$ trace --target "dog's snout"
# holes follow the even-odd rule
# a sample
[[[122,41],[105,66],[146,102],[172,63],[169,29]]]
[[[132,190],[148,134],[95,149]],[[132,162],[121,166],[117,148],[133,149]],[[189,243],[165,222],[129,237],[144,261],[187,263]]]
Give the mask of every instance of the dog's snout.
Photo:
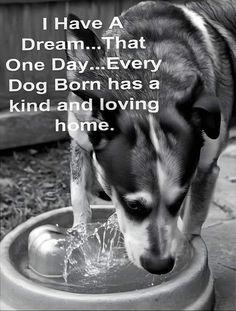
[[[175,259],[172,257],[164,258],[160,258],[159,256],[148,253],[148,254],[142,256],[140,260],[143,267],[146,270],[150,273],[155,274],[165,274],[169,272],[173,269],[175,263]]]

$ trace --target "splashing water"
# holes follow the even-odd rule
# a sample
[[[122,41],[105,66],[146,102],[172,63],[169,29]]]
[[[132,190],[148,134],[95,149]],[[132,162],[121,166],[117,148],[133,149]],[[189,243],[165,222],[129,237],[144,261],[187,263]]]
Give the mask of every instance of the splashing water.
[[[102,275],[111,269],[112,269],[129,264],[129,261],[126,255],[125,250],[122,244],[122,236],[118,226],[117,216],[114,212],[105,223],[99,223],[81,224],[67,231],[67,235],[64,241],[62,241],[66,250],[66,255],[64,261],[64,268],[63,277],[66,283],[68,282],[70,277],[74,277],[78,273],[88,277],[92,277]]]

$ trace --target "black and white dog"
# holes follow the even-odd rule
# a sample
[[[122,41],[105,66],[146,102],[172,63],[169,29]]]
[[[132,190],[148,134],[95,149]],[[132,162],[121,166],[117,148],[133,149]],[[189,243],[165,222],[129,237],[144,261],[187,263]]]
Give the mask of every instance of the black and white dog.
[[[107,57],[117,55],[122,59],[162,59],[162,64],[157,72],[131,69],[116,71],[107,70],[93,71],[89,70],[82,75],[76,71],[68,71],[68,81],[97,80],[101,81],[102,91],[80,90],[69,95],[69,101],[83,101],[93,98],[93,112],[69,111],[69,122],[74,122],[94,120],[98,122],[106,120],[114,131],[100,131],[93,132],[71,131],[72,142],[71,181],[71,196],[74,213],[74,224],[89,220],[91,213],[89,204],[91,195],[99,189],[97,179],[115,205],[121,230],[124,236],[125,244],[129,258],[137,265],[154,274],[166,273],[173,268],[178,247],[180,210],[184,210],[181,230],[189,236],[200,234],[202,225],[205,220],[219,170],[217,160],[226,142],[235,100],[236,50],[236,0],[206,0],[202,1],[190,1],[186,3],[157,1],[142,2],[126,11],[119,17],[124,28],[106,32],[104,36],[113,35],[125,40],[144,38],[146,43],[146,50],[106,49],[105,44],[89,29],[80,29],[68,31],[66,40],[82,40],[87,48],[67,51],[69,60],[88,60],[91,66],[106,66]],[[133,98],[159,99],[159,112],[155,114],[144,111],[119,110],[111,111],[99,111],[96,104],[101,97],[110,100]],[[140,79],[144,86],[142,90],[112,91],[107,90],[107,80],[109,76],[118,81]],[[146,82],[153,79],[160,80],[161,90],[155,92],[149,89]],[[92,46],[100,46],[100,49],[88,49]]]

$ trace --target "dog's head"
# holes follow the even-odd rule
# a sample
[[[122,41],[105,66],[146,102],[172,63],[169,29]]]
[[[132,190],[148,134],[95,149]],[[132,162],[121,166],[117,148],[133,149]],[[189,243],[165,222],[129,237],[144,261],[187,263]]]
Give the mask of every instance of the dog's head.
[[[137,98],[137,94],[134,90],[122,91],[110,91],[106,89],[106,77],[114,73],[104,70],[96,73],[89,71],[82,75],[68,73],[69,79],[90,80],[99,79],[103,86],[102,91],[80,90],[75,94],[84,100],[93,99],[94,108],[93,117],[102,120],[106,120],[113,130],[89,133],[89,137],[94,149],[95,159],[99,167],[99,171],[110,185],[112,198],[117,211],[120,228],[124,236],[126,248],[130,259],[137,265],[155,274],[166,273],[174,267],[178,234],[177,221],[181,206],[187,193],[198,163],[203,140],[202,132],[204,131],[210,138],[216,138],[219,133],[220,114],[217,99],[204,93],[201,82],[194,76],[186,82],[186,91],[182,92],[181,98],[173,99],[171,103],[169,97],[166,103],[160,106],[160,111],[154,114],[143,111],[98,111],[96,105],[100,97],[109,100],[125,99],[127,96]],[[95,66],[103,65],[108,53],[104,46],[91,30],[78,30],[69,33],[70,40],[84,40],[85,46],[100,45],[102,49],[85,49],[81,51],[68,51],[69,58],[75,60],[86,59]],[[115,73],[116,80],[129,79],[143,79],[144,87],[141,94],[147,101],[159,96],[158,94],[145,87],[145,73],[129,69]]]

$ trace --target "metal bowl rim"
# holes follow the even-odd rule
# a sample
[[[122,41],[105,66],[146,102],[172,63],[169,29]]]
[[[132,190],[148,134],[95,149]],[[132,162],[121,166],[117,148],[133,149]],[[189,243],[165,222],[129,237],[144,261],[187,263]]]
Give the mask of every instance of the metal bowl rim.
[[[189,280],[193,278],[194,273],[197,274],[202,267],[206,266],[207,262],[207,250],[204,241],[198,236],[193,238],[192,243],[194,251],[193,259],[186,269],[179,273],[177,277],[161,284],[148,288],[116,293],[88,294],[76,294],[56,289],[48,288],[36,283],[33,281],[25,277],[15,268],[11,262],[9,251],[15,239],[31,227],[52,216],[65,213],[73,209],[70,207],[66,207],[50,211],[34,217],[21,224],[5,236],[0,245],[1,260],[0,265],[0,273],[1,279],[5,279],[12,284],[10,286],[18,287],[20,286],[32,293],[39,295],[55,297],[63,294],[63,298],[74,299],[76,295],[79,301],[86,301],[87,299],[96,301],[101,300],[101,298],[112,300],[119,300],[135,299],[138,294],[147,297],[153,296],[157,293],[165,292],[170,289],[172,291],[184,284],[188,283]],[[107,209],[114,210],[114,206],[110,205],[91,205],[92,210]],[[17,285],[15,281],[15,280],[17,280]]]

